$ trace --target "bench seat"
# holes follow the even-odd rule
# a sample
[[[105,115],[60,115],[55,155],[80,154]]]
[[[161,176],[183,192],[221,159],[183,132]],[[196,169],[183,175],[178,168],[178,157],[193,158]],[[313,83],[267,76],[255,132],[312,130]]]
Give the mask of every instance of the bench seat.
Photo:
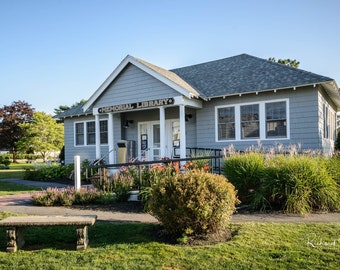
[[[97,215],[82,215],[80,216],[13,216],[0,220],[0,227],[6,227],[7,239],[7,252],[15,252],[19,249],[22,248],[25,242],[24,239],[24,227],[45,226],[76,226],[76,231],[77,239],[76,250],[84,250],[87,248],[89,240],[88,237],[88,226],[93,226],[97,218]]]

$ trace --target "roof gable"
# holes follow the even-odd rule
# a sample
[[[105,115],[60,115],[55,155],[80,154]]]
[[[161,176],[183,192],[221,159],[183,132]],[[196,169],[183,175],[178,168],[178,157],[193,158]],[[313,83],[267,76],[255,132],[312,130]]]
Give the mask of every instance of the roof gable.
[[[139,68],[180,93],[181,94],[189,98],[194,97],[192,96],[198,97],[199,93],[186,82],[176,74],[140,59],[127,55],[123,60],[117,67],[103,83],[95,92],[84,105],[83,108],[84,111],[88,110],[94,103],[103,93],[107,88],[119,75],[124,69],[126,67],[131,64]]]

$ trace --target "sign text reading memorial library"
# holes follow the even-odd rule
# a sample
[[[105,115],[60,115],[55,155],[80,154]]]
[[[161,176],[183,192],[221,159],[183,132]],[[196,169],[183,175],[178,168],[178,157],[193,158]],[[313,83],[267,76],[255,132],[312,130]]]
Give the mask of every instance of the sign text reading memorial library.
[[[172,98],[162,98],[164,99],[159,99],[147,101],[132,103],[123,104],[110,106],[102,107],[98,109],[98,113],[102,113],[118,112],[136,110],[161,106],[170,105],[174,104],[174,99]]]

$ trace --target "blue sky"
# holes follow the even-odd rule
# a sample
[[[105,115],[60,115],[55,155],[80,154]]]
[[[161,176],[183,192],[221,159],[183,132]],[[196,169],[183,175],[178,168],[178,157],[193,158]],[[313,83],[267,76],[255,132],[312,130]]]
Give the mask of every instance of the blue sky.
[[[132,0],[128,1],[100,0],[0,0],[0,106],[8,105],[17,100],[23,100],[31,104],[36,110],[51,113],[60,105],[70,105],[82,99],[88,99],[127,54],[135,56],[167,69],[180,67],[228,57],[244,53],[267,59],[268,57],[297,59],[301,63],[299,68],[335,79],[340,87],[340,0],[286,0],[282,1],[266,0],[210,0],[206,1],[180,0]]]

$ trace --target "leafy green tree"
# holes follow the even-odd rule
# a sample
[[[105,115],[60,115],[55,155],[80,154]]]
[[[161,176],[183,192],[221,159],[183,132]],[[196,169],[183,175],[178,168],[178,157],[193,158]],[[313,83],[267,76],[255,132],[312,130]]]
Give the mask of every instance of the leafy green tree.
[[[78,102],[77,102],[70,106],[66,105],[61,105],[57,108],[54,109],[55,116],[56,115],[58,115],[71,108],[77,107],[77,106],[85,104],[88,101],[84,99],[83,99]]]
[[[34,110],[31,105],[24,101],[15,101],[10,105],[6,105],[0,108],[0,149],[8,149],[12,153],[13,157],[13,162],[16,162],[18,149],[16,144],[23,136],[23,129],[19,126],[23,123],[27,123],[32,121]]]
[[[277,60],[273,57],[269,57],[268,60],[272,62],[274,62],[285,65],[295,68],[298,68],[300,63],[300,62],[296,61],[298,60],[292,59],[294,60],[288,59],[279,59]]]
[[[31,151],[35,152],[40,153],[45,162],[51,152],[59,151],[63,145],[64,139],[64,127],[62,123],[57,123],[55,119],[50,115],[43,112],[35,112],[33,116],[33,121],[29,123],[24,123],[20,125],[25,135],[17,144],[18,148],[23,151]]]
[[[340,151],[340,128],[337,133],[337,137],[335,143],[335,148],[336,150]]]

